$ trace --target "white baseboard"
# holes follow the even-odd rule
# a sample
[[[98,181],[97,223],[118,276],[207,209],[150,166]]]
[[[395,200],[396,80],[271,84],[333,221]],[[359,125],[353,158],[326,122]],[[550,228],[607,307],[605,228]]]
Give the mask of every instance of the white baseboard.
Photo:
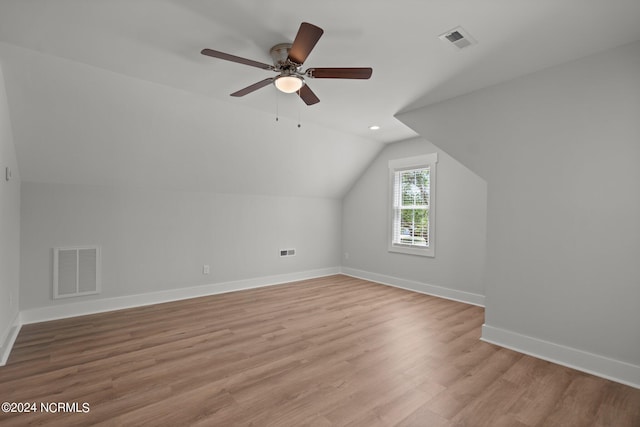
[[[91,300],[81,302],[57,304],[50,306],[23,310],[20,314],[23,325],[27,324],[72,317],[155,304],[205,296],[268,286],[332,275],[341,273],[339,267],[328,268],[291,273],[227,282],[185,288],[166,290],[142,294]]]
[[[9,356],[22,325],[20,313],[17,313],[2,342],[0,342],[1,346],[0,349],[0,366],[4,366],[8,360]]]
[[[640,388],[640,366],[635,365],[554,343],[542,340],[485,324],[482,328],[482,335],[481,340],[541,359],[601,377],[636,388]]]
[[[417,292],[474,305],[484,307],[484,297],[483,295],[432,285],[424,283],[366,271],[346,267],[342,267],[341,272],[346,275],[387,285]]]

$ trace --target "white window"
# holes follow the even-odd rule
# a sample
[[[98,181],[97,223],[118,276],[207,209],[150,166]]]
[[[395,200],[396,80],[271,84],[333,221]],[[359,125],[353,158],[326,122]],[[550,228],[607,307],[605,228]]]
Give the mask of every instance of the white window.
[[[437,152],[432,154],[408,158],[391,160],[389,162],[390,200],[390,227],[388,251],[396,252],[433,257],[435,256],[435,241],[434,237],[435,217],[435,191]]]

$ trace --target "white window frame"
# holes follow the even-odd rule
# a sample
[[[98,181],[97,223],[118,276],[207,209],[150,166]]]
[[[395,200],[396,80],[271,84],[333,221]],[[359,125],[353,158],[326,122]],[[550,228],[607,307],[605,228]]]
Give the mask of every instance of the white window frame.
[[[389,188],[388,251],[398,253],[430,257],[435,257],[435,228],[436,194],[436,166],[438,159],[437,153],[399,159],[393,159],[389,161]],[[395,218],[396,212],[395,205],[395,181],[396,173],[408,170],[429,168],[429,195],[429,222],[428,226],[429,238],[428,246],[423,246],[404,243],[394,242],[394,228],[396,223]]]

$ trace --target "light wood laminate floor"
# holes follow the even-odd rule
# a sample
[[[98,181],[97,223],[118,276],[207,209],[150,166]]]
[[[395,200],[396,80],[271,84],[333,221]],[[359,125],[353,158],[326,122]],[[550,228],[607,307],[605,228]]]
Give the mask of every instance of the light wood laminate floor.
[[[573,426],[640,427],[640,394],[639,390],[479,341],[484,309],[339,275],[288,284],[23,326],[6,367],[0,367],[0,400],[11,402],[73,402],[89,404],[89,412],[10,414],[0,413],[0,425],[131,426],[415,426],[426,427],[453,426]]]

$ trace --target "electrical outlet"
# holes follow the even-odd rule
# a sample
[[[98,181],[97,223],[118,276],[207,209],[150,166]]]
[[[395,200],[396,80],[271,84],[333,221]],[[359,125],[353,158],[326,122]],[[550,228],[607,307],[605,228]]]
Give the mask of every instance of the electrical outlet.
[[[210,274],[210,266],[208,265],[204,265],[203,268],[203,275],[207,275]]]
[[[345,252],[344,255],[344,259],[347,260],[349,259],[349,252]]]

